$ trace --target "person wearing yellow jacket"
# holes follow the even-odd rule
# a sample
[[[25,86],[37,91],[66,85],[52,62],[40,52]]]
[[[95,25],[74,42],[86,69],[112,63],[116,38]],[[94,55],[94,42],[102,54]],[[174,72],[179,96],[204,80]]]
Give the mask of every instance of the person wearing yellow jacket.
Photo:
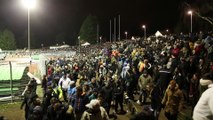
[[[63,92],[61,86],[56,86],[58,87],[53,88],[54,93],[58,95],[58,97],[59,101],[63,102],[64,100]]]

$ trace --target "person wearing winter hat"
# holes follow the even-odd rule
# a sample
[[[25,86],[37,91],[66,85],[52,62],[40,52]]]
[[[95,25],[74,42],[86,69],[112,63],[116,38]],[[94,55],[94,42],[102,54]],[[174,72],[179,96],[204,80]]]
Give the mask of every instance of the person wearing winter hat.
[[[91,100],[89,104],[88,104],[85,106],[89,109],[85,111],[84,110],[83,116],[82,114],[81,120],[109,120],[109,119],[108,115],[106,111],[102,106],[101,108],[100,101],[96,99],[92,99],[94,100]]]
[[[208,89],[204,92],[203,93],[195,107],[193,113],[193,120],[212,120],[213,118],[213,106],[212,108],[213,98],[212,94],[213,90],[213,84],[210,84]]]
[[[213,78],[211,72],[205,74],[201,77],[200,82],[199,89],[200,93],[200,97],[201,96],[203,92],[207,89],[208,89],[208,86],[213,83]]]

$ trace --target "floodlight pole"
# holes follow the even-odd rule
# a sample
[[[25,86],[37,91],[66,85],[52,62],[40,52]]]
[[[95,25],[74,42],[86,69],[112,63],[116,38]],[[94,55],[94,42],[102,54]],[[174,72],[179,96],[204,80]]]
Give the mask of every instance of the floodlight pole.
[[[30,52],[30,7],[28,7],[28,49]]]

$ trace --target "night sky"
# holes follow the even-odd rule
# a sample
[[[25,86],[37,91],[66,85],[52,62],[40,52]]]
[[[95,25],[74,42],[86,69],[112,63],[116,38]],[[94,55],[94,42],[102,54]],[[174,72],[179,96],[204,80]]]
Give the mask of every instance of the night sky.
[[[100,34],[104,39],[109,39],[109,21],[115,17],[121,16],[121,38],[124,38],[124,31],[128,31],[129,35],[143,36],[143,29],[140,27],[145,23],[147,27],[147,33],[150,34],[154,33],[157,30],[165,30],[167,29],[172,30],[178,21],[180,11],[179,7],[182,0],[38,0],[37,7],[31,11],[31,32],[37,41],[37,46],[42,43],[46,46],[48,45],[52,45],[55,38],[57,34],[61,33],[65,33],[67,38],[65,42],[69,44],[73,43],[77,38],[81,25],[83,21],[89,14],[97,16],[99,20],[100,24]],[[20,40],[27,40],[27,36],[23,37],[27,30],[27,9],[22,6],[20,0],[0,0],[0,27],[5,26],[9,29],[14,33],[17,40],[18,47],[21,43]]]

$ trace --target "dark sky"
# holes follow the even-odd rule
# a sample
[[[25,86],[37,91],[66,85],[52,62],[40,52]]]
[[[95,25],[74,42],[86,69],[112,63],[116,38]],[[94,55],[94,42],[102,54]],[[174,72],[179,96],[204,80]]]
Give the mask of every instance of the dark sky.
[[[44,43],[46,45],[51,45],[55,39],[56,35],[60,33],[65,33],[67,38],[66,43],[73,43],[69,41],[76,41],[79,31],[80,27],[83,21],[87,15],[91,14],[96,16],[99,18],[100,26],[100,34],[105,38],[109,38],[109,21],[115,17],[121,16],[121,37],[125,38],[124,37],[124,31],[129,31],[127,32],[131,35],[143,36],[142,24],[146,24],[147,28],[147,33],[150,34],[154,33],[157,30],[161,30],[172,29],[176,24],[178,20],[180,0],[38,0],[37,7],[31,11],[31,30],[32,36],[34,36],[38,44]],[[20,40],[24,40],[28,38],[23,38],[23,35],[26,34],[27,26],[27,9],[23,8],[21,4],[20,0],[0,0],[0,27],[3,25],[10,29],[15,35],[17,40],[18,45],[20,45]]]

